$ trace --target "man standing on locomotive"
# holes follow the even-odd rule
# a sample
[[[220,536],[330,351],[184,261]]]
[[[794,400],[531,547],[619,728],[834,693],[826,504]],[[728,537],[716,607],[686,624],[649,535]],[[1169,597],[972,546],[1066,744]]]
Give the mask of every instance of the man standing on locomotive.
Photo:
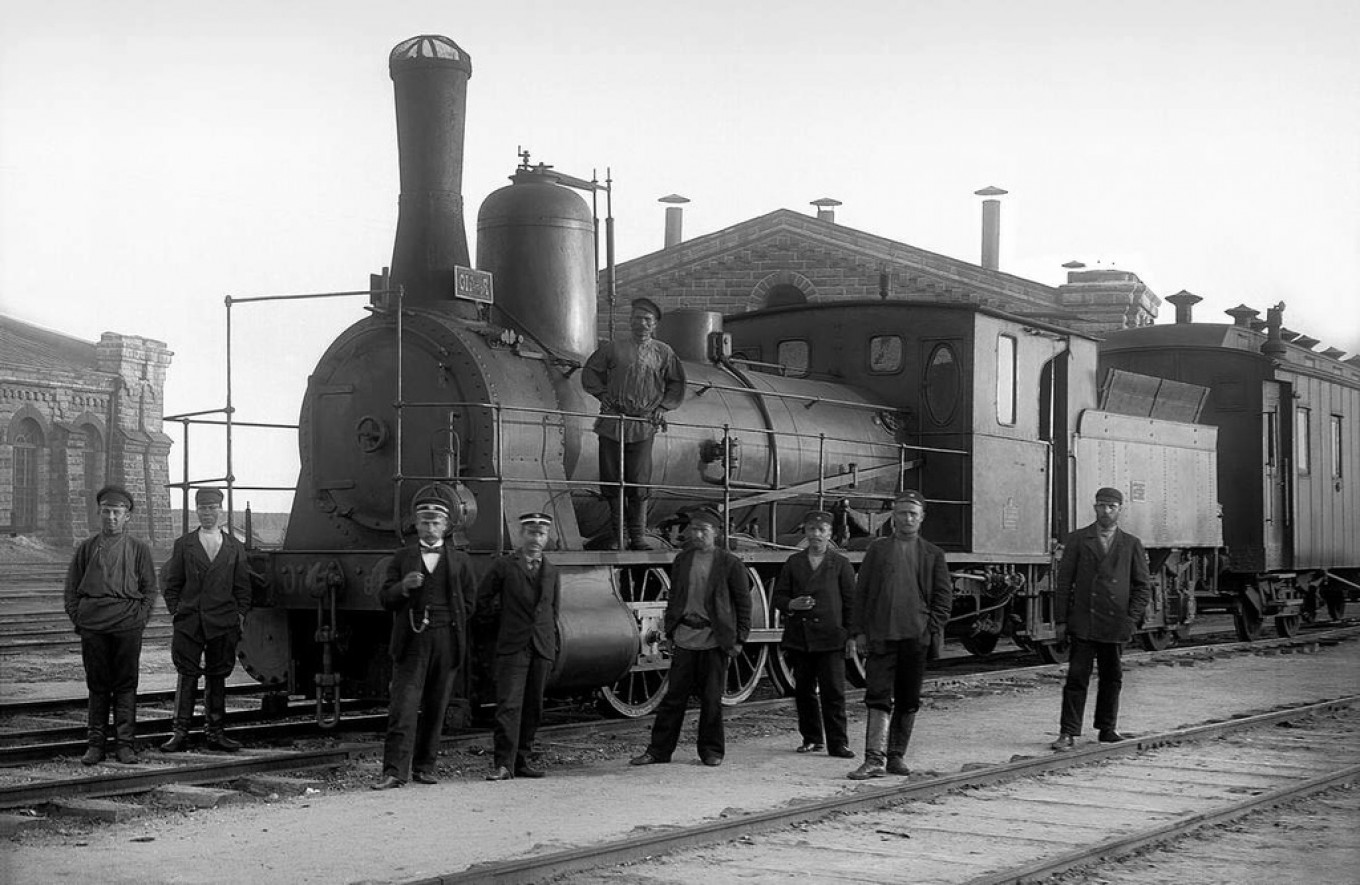
[[[603,343],[588,359],[582,371],[582,388],[600,401],[600,415],[594,426],[599,441],[598,456],[600,481],[611,511],[610,549],[616,549],[620,530],[619,479],[627,484],[624,493],[624,522],[629,550],[648,550],[644,537],[652,471],[652,444],[658,428],[665,430],[665,412],[677,408],[684,400],[686,379],[683,366],[669,345],[653,338],[663,312],[651,299],[638,298],[631,301],[630,338]]]
[[[171,657],[178,675],[171,738],[160,746],[168,754],[186,749],[199,676],[206,676],[204,705],[206,745],[211,748],[231,752],[241,749],[241,743],[225,735],[226,680],[234,668],[244,617],[251,603],[251,588],[245,546],[221,526],[223,493],[219,488],[199,488],[194,496],[200,528],[177,539],[161,574],[165,604],[173,619]]]
[[[520,516],[520,547],[514,552],[496,560],[482,580],[477,597],[478,620],[497,621],[494,658],[496,701],[493,772],[485,778],[492,781],[544,777],[543,770],[531,766],[534,739],[542,717],[544,691],[558,653],[557,621],[560,605],[560,576],[555,566],[544,556],[553,520],[548,514],[535,512]]]
[[[390,645],[393,668],[381,780],[371,788],[381,790],[402,787],[409,778],[421,784],[437,784],[436,761],[445,713],[466,644],[467,626],[476,604],[476,585],[470,557],[448,543],[454,496],[438,485],[421,488],[412,502],[418,538],[391,556],[379,595],[382,606],[394,614]]]
[[[88,766],[103,761],[110,709],[113,713],[117,761],[128,765],[135,762],[136,703],[142,636],[154,608],[157,587],[151,547],[125,531],[135,504],[128,490],[111,484],[96,493],[102,531],[80,544],[67,571],[64,592],[64,609],[81,638],[81,651],[88,692],[88,748],[81,761]]]
[[[1080,730],[1093,665],[1100,667],[1094,723],[1100,742],[1112,743],[1124,740],[1117,727],[1122,677],[1121,648],[1142,621],[1151,590],[1147,555],[1139,538],[1117,527],[1124,497],[1118,489],[1106,487],[1096,491],[1094,507],[1096,522],[1067,536],[1055,581],[1055,621],[1065,627],[1069,650],[1069,668],[1063,691],[1059,737],[1051,747],[1060,751],[1072,749]]]
[[[919,491],[909,490],[896,495],[892,511],[893,536],[874,541],[868,549],[858,575],[852,610],[850,654],[867,651],[865,702],[868,709],[865,761],[847,777],[858,780],[910,773],[904,759],[919,708],[928,651],[935,637],[942,633],[952,607],[952,585],[943,550],[919,537],[927,503]]]
[[[808,547],[790,556],[778,575],[773,593],[773,606],[784,615],[782,648],[793,669],[799,728],[803,742],[797,753],[819,752],[826,745],[830,756],[854,759],[855,753],[849,748],[845,707],[845,657],[847,646],[846,624],[850,622],[855,583],[854,571],[848,559],[830,546],[834,515],[824,511],[811,511],[804,517],[803,528]]]
[[[740,654],[750,630],[751,610],[749,575],[743,562],[729,551],[716,545],[723,521],[717,513],[704,507],[690,513],[686,532],[688,547],[677,555],[672,572],[672,585],[664,616],[664,634],[673,645],[667,690],[656,712],[650,742],[644,753],[629,760],[632,765],[667,764],[678,743],[689,695],[697,693],[700,703],[697,748],[703,765],[720,766],[725,754],[722,697],[728,662]]]

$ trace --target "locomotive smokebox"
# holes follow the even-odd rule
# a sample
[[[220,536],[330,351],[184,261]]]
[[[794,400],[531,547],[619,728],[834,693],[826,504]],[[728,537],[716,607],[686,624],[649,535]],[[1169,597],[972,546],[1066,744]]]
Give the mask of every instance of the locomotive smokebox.
[[[594,221],[590,208],[578,194],[558,184],[559,179],[550,168],[541,164],[531,167],[522,165],[511,178],[512,184],[489,194],[479,209],[477,225],[477,269],[493,274],[495,302],[504,320],[523,329],[555,352],[584,357],[596,348],[596,292],[594,260]]]
[[[467,85],[472,70],[470,56],[447,37],[423,34],[399,43],[389,54],[389,71],[394,84],[400,173],[399,213],[391,269],[391,283],[404,286],[406,306],[427,305],[451,300],[456,266],[470,266],[461,192]]]

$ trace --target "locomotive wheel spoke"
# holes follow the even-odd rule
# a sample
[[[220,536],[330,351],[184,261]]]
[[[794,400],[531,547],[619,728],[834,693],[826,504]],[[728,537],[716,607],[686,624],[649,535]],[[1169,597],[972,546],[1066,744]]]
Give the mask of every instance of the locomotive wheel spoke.
[[[726,705],[738,704],[749,698],[757,686],[768,659],[769,647],[764,644],[746,643],[740,654],[730,660],[727,669],[722,702]],[[748,567],[750,582],[751,614],[752,628],[761,630],[769,624],[769,609],[762,579],[753,568]]]

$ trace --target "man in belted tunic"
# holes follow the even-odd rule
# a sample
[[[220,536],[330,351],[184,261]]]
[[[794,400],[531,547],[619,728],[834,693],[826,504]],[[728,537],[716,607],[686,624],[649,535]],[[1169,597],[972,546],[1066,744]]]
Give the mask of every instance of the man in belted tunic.
[[[410,778],[421,784],[437,784],[437,756],[447,705],[466,646],[466,628],[476,606],[476,584],[469,556],[448,544],[454,498],[448,490],[436,485],[421,489],[412,501],[418,538],[391,556],[379,595],[380,603],[393,614],[390,650],[393,667],[381,780],[371,788],[381,790],[402,787]]]
[[[1072,749],[1079,736],[1091,673],[1096,664],[1100,668],[1094,722],[1099,742],[1118,742],[1125,738],[1116,730],[1122,681],[1122,647],[1142,621],[1151,590],[1147,555],[1139,538],[1119,528],[1118,523],[1123,504],[1122,491],[1107,487],[1097,490],[1094,506],[1096,521],[1068,536],[1055,579],[1055,621],[1065,627],[1070,650],[1067,679],[1064,684],[1059,737],[1052,746],[1057,751]]]
[[[943,631],[952,607],[952,584],[943,550],[919,537],[925,515],[926,499],[917,491],[907,490],[896,496],[892,512],[893,536],[874,541],[867,551],[858,576],[850,627],[855,651],[867,651],[865,701],[868,712],[864,763],[847,777],[857,780],[910,773],[904,759],[913,732],[920,701],[928,652],[934,637]]]
[[[96,495],[102,531],[79,545],[67,572],[64,591],[64,609],[81,638],[81,650],[88,692],[88,748],[81,761],[88,766],[103,761],[109,714],[113,710],[117,762],[128,764],[135,762],[136,697],[143,632],[153,612],[157,589],[151,547],[126,532],[135,503],[127,489],[112,484],[99,490]]]
[[[784,615],[782,649],[793,670],[797,715],[802,741],[797,753],[819,752],[826,746],[831,757],[854,758],[855,753],[849,748],[845,704],[845,658],[855,583],[854,571],[848,559],[830,546],[834,516],[826,511],[810,511],[803,520],[806,548],[791,555],[777,577],[772,599],[773,606]]]
[[[177,752],[186,748],[199,676],[206,676],[204,707],[206,744],[209,748],[233,752],[243,745],[224,734],[226,699],[226,680],[234,668],[244,617],[251,604],[251,591],[246,549],[234,536],[221,530],[223,491],[215,488],[199,488],[194,496],[200,528],[176,540],[170,557],[162,570],[161,579],[166,607],[174,619],[171,654],[178,676],[171,738],[160,746],[163,752]]]
[[[556,568],[543,553],[549,541],[552,518],[543,512],[521,514],[518,550],[495,560],[480,584],[477,602],[478,618],[496,623],[494,650],[494,673],[496,702],[493,769],[486,779],[491,781],[544,777],[544,770],[532,766],[533,742],[542,717],[544,691],[558,653],[557,619],[560,606],[560,577]]]
[[[664,633],[673,645],[667,690],[656,712],[649,744],[645,752],[629,760],[631,765],[649,765],[669,762],[679,740],[689,696],[696,693],[701,704],[696,748],[704,766],[721,766],[725,753],[722,695],[728,663],[741,653],[750,631],[751,605],[747,567],[736,555],[716,544],[724,522],[716,512],[703,508],[691,512],[686,532],[688,547],[675,557],[670,594],[664,614]]]
[[[684,400],[686,379],[684,368],[670,346],[653,337],[661,319],[661,309],[650,299],[638,298],[631,302],[630,338],[603,343],[588,359],[581,374],[583,390],[600,401],[600,414],[594,428],[599,440],[598,452],[600,481],[612,515],[610,549],[617,549],[620,521],[618,487],[622,459],[622,480],[627,484],[624,495],[624,522],[629,550],[649,550],[644,539],[650,490],[644,487],[652,480],[652,447],[656,430],[665,428],[665,412],[677,408]]]

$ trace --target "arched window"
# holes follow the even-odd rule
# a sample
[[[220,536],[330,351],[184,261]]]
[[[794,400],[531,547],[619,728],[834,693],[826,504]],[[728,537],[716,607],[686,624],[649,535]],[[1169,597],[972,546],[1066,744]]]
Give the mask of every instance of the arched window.
[[[98,507],[95,501],[95,494],[104,484],[104,468],[105,456],[103,438],[98,428],[91,424],[83,424],[82,429],[85,438],[84,461],[84,487],[83,491],[87,505],[87,516],[88,526],[91,532],[100,530]]]
[[[766,297],[765,306],[769,308],[808,303],[807,295],[797,286],[789,283],[781,283],[771,288]]]
[[[936,425],[947,425],[954,415],[961,390],[961,375],[957,357],[952,344],[939,342],[932,351],[926,368],[924,380],[926,405],[932,419]]]
[[[37,422],[30,418],[23,418],[17,424],[14,434],[13,479],[13,504],[12,526],[18,531],[29,531],[37,529],[39,473],[39,453],[44,444],[42,431]]]

